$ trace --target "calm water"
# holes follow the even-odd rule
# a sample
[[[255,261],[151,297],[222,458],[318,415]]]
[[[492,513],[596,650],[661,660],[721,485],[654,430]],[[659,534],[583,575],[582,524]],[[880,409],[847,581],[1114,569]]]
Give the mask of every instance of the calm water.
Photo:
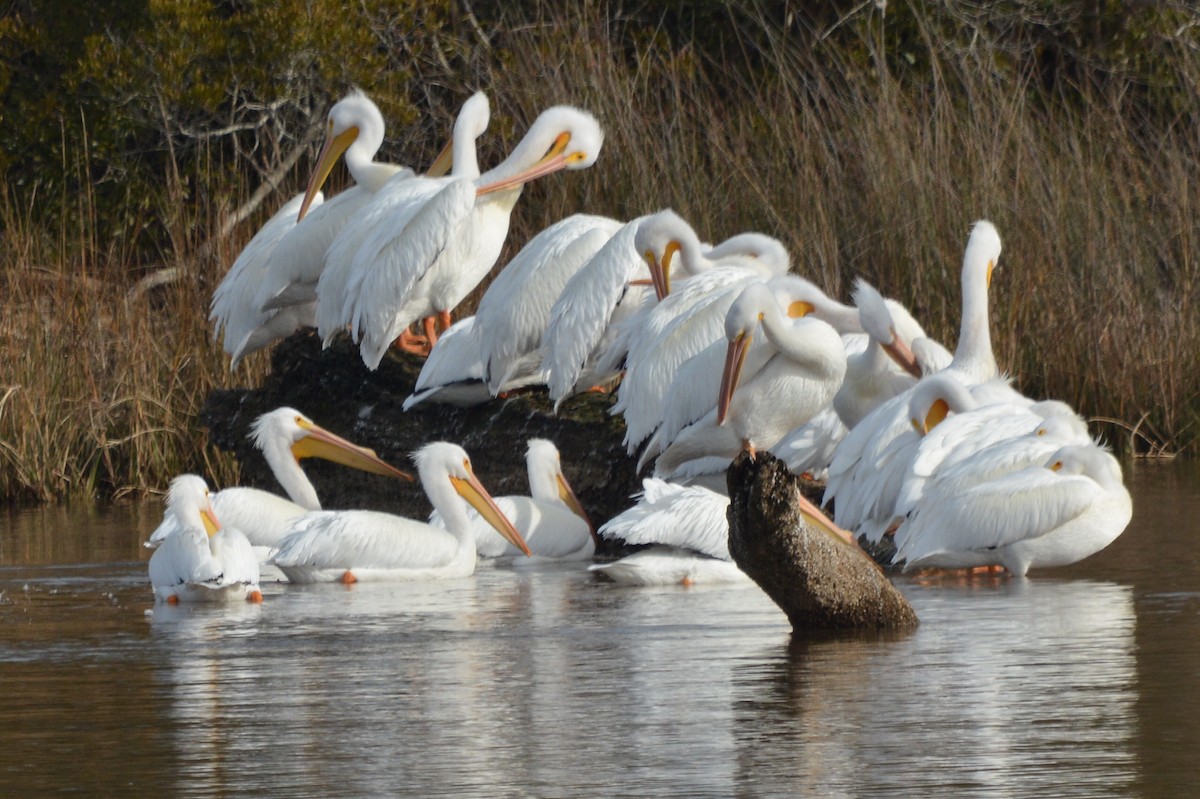
[[[923,620],[919,631],[903,636],[794,639],[783,616],[757,588],[625,589],[597,581],[580,567],[480,571],[471,579],[444,583],[266,588],[263,605],[225,608],[154,608],[141,541],[157,521],[159,506],[98,511],[45,510],[6,517],[0,533],[0,796],[90,795],[239,796],[1065,796],[1182,796],[1200,787],[1200,570],[1196,538],[1200,513],[1200,471],[1195,464],[1137,464],[1126,472],[1136,500],[1133,524],[1108,550],[1082,564],[1021,580],[925,581],[895,578]]]

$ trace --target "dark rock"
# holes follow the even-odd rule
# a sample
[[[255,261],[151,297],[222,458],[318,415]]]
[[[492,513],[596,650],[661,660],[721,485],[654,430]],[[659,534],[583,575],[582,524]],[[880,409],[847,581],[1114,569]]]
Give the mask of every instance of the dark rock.
[[[199,419],[214,446],[235,454],[242,469],[242,484],[280,491],[265,462],[247,437],[250,424],[262,413],[284,405],[295,407],[329,430],[376,451],[386,461],[411,473],[410,453],[431,441],[446,440],[463,445],[481,482],[492,495],[528,494],[525,460],[526,439],[539,436],[553,441],[561,452],[564,472],[596,526],[632,505],[631,496],[642,488],[632,459],[625,453],[623,421],[607,413],[614,401],[612,394],[586,393],[565,402],[556,416],[544,388],[466,409],[426,403],[404,412],[401,404],[412,391],[423,359],[392,350],[374,373],[363,366],[357,349],[346,336],[339,336],[328,350],[322,350],[315,333],[298,333],[275,346],[271,373],[261,388],[216,390],[207,398]],[[326,508],[368,508],[424,519],[431,509],[420,485],[360,472],[314,458],[303,464]]]
[[[783,462],[767,453],[760,453],[752,460],[745,452],[736,459],[727,476],[731,500],[729,508],[729,550],[734,561],[778,604],[788,617],[794,631],[841,629],[909,629],[919,624],[914,609],[867,555],[856,547],[834,539],[830,534],[807,523],[800,513],[795,497],[802,490],[797,478],[789,472]]]

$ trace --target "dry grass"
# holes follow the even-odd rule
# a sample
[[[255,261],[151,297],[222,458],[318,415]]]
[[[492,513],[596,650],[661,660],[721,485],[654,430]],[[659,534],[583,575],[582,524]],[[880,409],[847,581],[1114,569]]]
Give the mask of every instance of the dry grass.
[[[932,334],[953,345],[958,322],[958,271],[970,223],[983,216],[996,222],[1006,247],[993,289],[993,332],[1000,362],[1030,395],[1065,399],[1093,417],[1113,420],[1112,444],[1136,449],[1194,450],[1200,437],[1200,233],[1200,145],[1193,125],[1157,129],[1132,114],[1119,97],[1095,96],[1076,104],[1039,103],[1029,83],[996,71],[986,42],[958,50],[927,34],[930,79],[920,84],[894,79],[877,65],[843,62],[836,51],[799,50],[770,25],[738,19],[744,56],[757,70],[715,63],[695,48],[671,46],[661,32],[620,28],[586,3],[584,9],[546,10],[543,22],[514,29],[474,62],[478,73],[463,83],[485,87],[493,99],[494,125],[508,145],[546,105],[567,101],[595,111],[606,126],[605,151],[594,169],[531,186],[514,213],[510,253],[545,225],[573,212],[601,213],[625,219],[672,206],[711,241],[751,228],[778,236],[792,250],[795,269],[843,299],[853,278],[861,275],[910,306]],[[125,296],[138,272],[118,246],[95,242],[86,220],[95,216],[86,196],[52,200],[76,205],[79,229],[42,230],[34,202],[23,205],[0,195],[1,347],[9,366],[0,382],[0,497],[38,500],[74,495],[114,495],[161,486],[180,469],[200,469],[221,482],[235,477],[235,466],[207,449],[193,419],[208,390],[224,385],[253,383],[265,370],[266,356],[254,356],[235,379],[208,334],[206,314],[210,292],[254,227],[249,222],[180,282],[128,303]],[[222,214],[178,193],[156,217],[174,245],[163,266],[189,266]],[[1176,65],[1181,85],[1200,85],[1196,58],[1183,54]],[[492,164],[504,147],[493,137],[482,158]]]

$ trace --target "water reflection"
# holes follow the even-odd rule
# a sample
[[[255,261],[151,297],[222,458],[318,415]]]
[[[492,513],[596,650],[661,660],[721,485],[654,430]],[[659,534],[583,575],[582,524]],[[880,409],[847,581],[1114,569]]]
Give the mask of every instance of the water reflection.
[[[1128,795],[1136,776],[1136,682],[1134,605],[1130,588],[1109,583],[1033,581],[980,590],[918,589],[909,593],[923,616],[919,632],[897,640],[855,639],[793,640],[786,649],[761,654],[765,669],[741,672],[734,719],[739,786],[773,784],[799,795],[829,792],[884,796],[942,793],[967,796]],[[1065,773],[1070,775],[1069,791],[1063,785]]]
[[[1015,796],[1186,795],[1200,777],[1190,744],[1200,731],[1200,564],[1183,539],[1200,508],[1199,472],[1185,465],[1161,471],[1131,469],[1135,523],[1109,550],[1077,566],[1020,581],[897,579],[923,620],[917,631],[897,636],[793,638],[783,616],[756,587],[622,589],[595,579],[575,563],[521,570],[481,569],[473,578],[445,583],[265,586],[265,603],[214,607],[154,606],[140,543],[160,512],[30,516],[0,536],[0,673],[8,697],[0,709],[0,796],[41,795],[71,791],[102,795],[472,796],[563,795],[711,796],[884,795]]]

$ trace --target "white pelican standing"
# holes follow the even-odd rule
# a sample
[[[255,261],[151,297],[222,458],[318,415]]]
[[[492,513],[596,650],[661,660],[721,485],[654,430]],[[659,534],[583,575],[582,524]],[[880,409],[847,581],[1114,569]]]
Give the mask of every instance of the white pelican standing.
[[[298,519],[271,561],[282,570],[289,580],[296,583],[447,579],[470,576],[476,566],[476,547],[466,502],[504,537],[527,555],[531,552],[518,532],[475,477],[467,454],[461,447],[444,441],[425,445],[413,455],[418,474],[428,498],[445,523],[444,529],[419,521],[390,514],[363,510],[312,512]]]
[[[1102,550],[1124,531],[1132,516],[1132,500],[1122,481],[1119,463],[1107,452],[1091,444],[1063,446],[1041,466],[1032,466],[971,487],[953,496],[927,495],[910,519],[897,530],[894,563],[904,563],[905,571],[921,567],[960,568],[1001,565],[1018,578],[1031,569],[1069,565]]]
[[[258,560],[245,536],[233,528],[222,528],[212,509],[208,489],[203,479],[195,475],[181,475],[172,480],[168,497],[168,514],[174,516],[178,529],[166,538],[150,558],[148,569],[156,600],[172,604],[183,602],[211,602],[241,600],[261,602]]]
[[[278,545],[293,520],[307,512],[322,509],[315,489],[300,465],[300,459],[318,457],[360,470],[411,481],[413,477],[381,460],[372,450],[354,444],[322,428],[301,412],[289,407],[282,407],[258,416],[251,428],[251,437],[255,445],[263,454],[273,474],[290,499],[256,488],[232,487],[221,490],[212,496],[212,506],[219,519],[243,533],[252,545],[266,552]],[[178,527],[178,514],[168,513],[146,543],[148,547],[156,546]]]
[[[553,443],[545,439],[529,439],[526,458],[530,496],[501,496],[495,498],[496,505],[518,530],[532,554],[527,559],[520,549],[499,535],[493,526],[473,511],[469,511],[477,552],[480,557],[514,559],[514,565],[538,562],[588,560],[594,554],[597,536],[590,520],[562,471],[560,454]],[[445,526],[441,514],[435,510],[429,520],[436,526]]]
[[[435,164],[440,168],[416,179],[388,181],[345,226],[324,252],[324,263],[315,290],[317,303],[316,326],[324,345],[328,347],[334,336],[352,323],[354,303],[365,277],[379,266],[381,250],[432,197],[455,180],[475,180],[480,174],[476,146],[477,139],[485,132],[490,121],[490,106],[486,93],[477,92],[464,102],[455,121],[449,146]],[[411,335],[406,328],[400,337],[400,346],[409,350],[427,352],[433,341]],[[448,153],[453,165],[449,177],[443,177],[442,160]],[[434,320],[425,319],[426,337],[435,336]]]
[[[450,312],[485,277],[498,258],[507,235],[511,212],[526,182],[563,169],[578,170],[592,166],[603,142],[603,132],[592,114],[567,106],[556,106],[543,112],[506,160],[475,180],[453,180],[385,236],[364,244],[376,265],[348,295],[351,333],[357,338],[365,365],[375,370],[388,346],[415,320],[437,315],[444,328],[449,326]]]
[[[794,278],[748,285],[730,307],[725,320],[725,342],[719,342],[681,367],[668,393],[671,402],[664,411],[663,423],[644,451],[640,466],[658,451],[655,476],[670,477],[687,462],[702,458],[722,458],[727,465],[742,449],[770,449],[787,433],[808,421],[830,403],[842,381],[846,366],[845,351],[841,337],[829,324],[812,315],[813,305],[799,298],[807,295],[808,282]],[[714,369],[721,349],[725,349],[724,370]],[[752,350],[760,324],[764,335]]]
[[[214,296],[213,313],[217,320],[226,319],[226,349],[236,361],[303,326],[314,324],[315,304],[314,287],[322,268],[324,254],[342,227],[390,180],[404,181],[415,174],[409,168],[373,160],[384,140],[384,120],[376,105],[360,90],[353,90],[330,109],[327,121],[327,136],[317,163],[316,171],[304,194],[286,205],[293,217],[290,224],[281,219],[277,227],[286,231],[271,248],[257,248],[252,263],[226,277],[230,283],[225,293],[220,285]],[[343,156],[356,184],[323,203],[319,188],[339,157]],[[248,317],[230,330],[228,303],[234,302]],[[444,159],[430,169],[444,171]],[[218,293],[231,298],[218,305]]]
[[[263,226],[243,249],[215,290],[211,299],[209,319],[213,324],[213,341],[218,340],[224,332],[223,349],[231,358],[231,369],[235,369],[244,356],[263,348],[258,339],[273,340],[272,319],[279,314],[260,310],[253,299],[269,265],[271,256],[281,240],[291,233],[296,226],[296,216],[305,196],[301,193],[288,201]],[[318,208],[323,201],[323,195],[317,193],[310,202]],[[254,333],[263,331],[256,339]]]

